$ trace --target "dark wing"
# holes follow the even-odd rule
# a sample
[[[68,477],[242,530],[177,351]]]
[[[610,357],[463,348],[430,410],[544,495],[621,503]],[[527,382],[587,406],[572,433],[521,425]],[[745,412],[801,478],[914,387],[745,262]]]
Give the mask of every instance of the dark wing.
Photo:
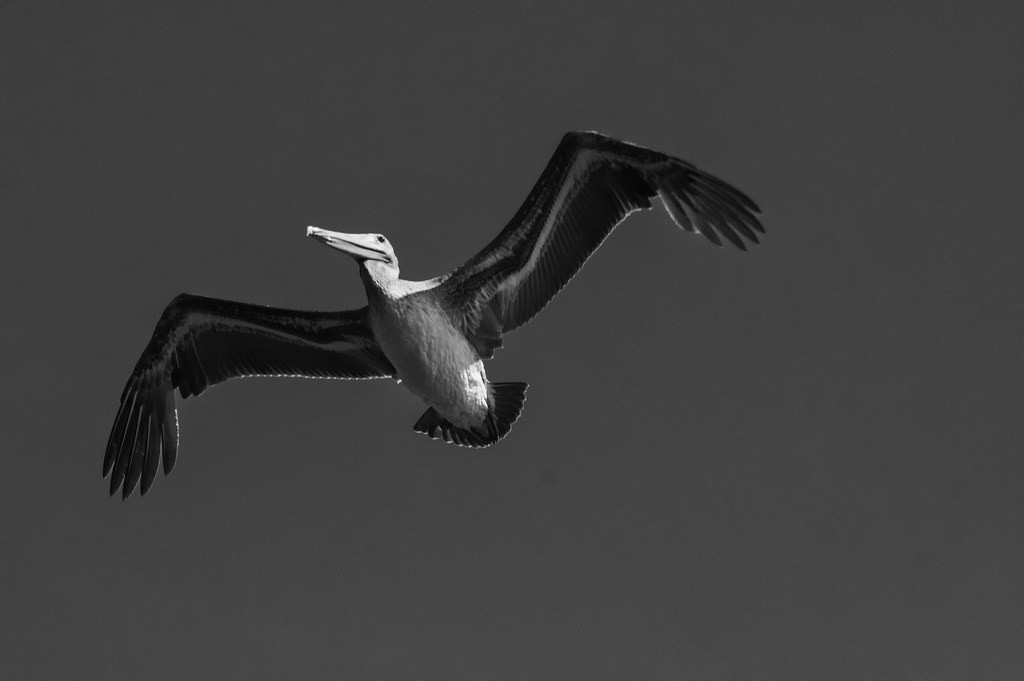
[[[723,238],[745,251],[745,240],[758,243],[757,232],[765,233],[756,216],[761,212],[755,203],[737,189],[685,161],[595,133],[576,132],[565,135],[537,183],[512,220],[491,243],[443,280],[439,292],[482,358],[489,358],[501,344],[501,334],[514,330],[534,317],[570,280],[613,229],[633,211],[651,208],[651,199],[659,195],[674,222],[684,229],[701,234],[720,247]]]
[[[289,376],[361,379],[391,377],[395,372],[366,323],[366,308],[335,313],[294,311],[181,294],[168,305],[124,389],[103,462],[103,477],[112,472],[109,493],[114,494],[123,483],[123,497],[127,499],[141,478],[143,495],[152,484],[161,458],[165,475],[175,466],[178,436],[173,391],[176,387],[183,398],[200,394],[208,387],[232,378],[248,376]]]

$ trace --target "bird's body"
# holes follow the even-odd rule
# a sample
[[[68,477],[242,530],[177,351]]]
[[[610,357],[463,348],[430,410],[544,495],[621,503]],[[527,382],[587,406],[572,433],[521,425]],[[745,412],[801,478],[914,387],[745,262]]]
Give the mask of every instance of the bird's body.
[[[502,336],[529,321],[564,287],[617,224],[634,211],[651,207],[652,198],[660,198],[676,224],[721,246],[721,236],[743,250],[745,240],[758,243],[758,207],[737,189],[679,159],[593,133],[567,133],[522,207],[500,234],[466,263],[444,276],[424,281],[402,280],[393,248],[381,234],[344,234],[310,227],[308,234],[353,257],[359,264],[368,306],[347,312],[310,312],[280,309],[182,294],[168,305],[124,389],[104,459],[103,476],[111,474],[111,495],[121,486],[126,498],[141,480],[143,495],[151,486],[161,460],[166,474],[174,467],[177,451],[177,423],[173,389],[186,398],[227,379],[248,376],[295,376],[327,378],[396,378],[429,407],[413,427],[416,431],[463,446],[485,447],[505,437],[522,411],[527,384],[489,382],[483,365],[502,344]]]
[[[482,360],[461,332],[453,324],[433,286],[424,288],[401,286],[401,280],[395,280],[391,290],[383,290],[372,296],[368,311],[369,326],[384,353],[395,368],[397,377],[407,388],[458,427],[469,428],[482,424],[488,412],[488,384]],[[436,285],[435,282],[415,282]]]

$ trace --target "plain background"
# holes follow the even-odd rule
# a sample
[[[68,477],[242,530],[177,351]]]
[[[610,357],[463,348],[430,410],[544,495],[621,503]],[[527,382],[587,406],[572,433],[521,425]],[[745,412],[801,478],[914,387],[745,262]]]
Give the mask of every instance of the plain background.
[[[93,678],[610,679],[1024,679],[1024,459],[1022,449],[1021,272],[1024,159],[1024,5],[1018,2],[561,4],[533,3],[280,3],[6,3],[0,6],[0,196],[2,314],[0,675],[5,679]],[[480,453],[435,443],[411,431],[424,406],[394,382],[237,381],[182,404],[179,467],[144,499],[108,499],[100,459],[122,388],[164,305],[180,291],[297,308],[345,310],[366,300],[351,260],[304,237],[305,225],[388,234],[408,279],[428,278],[452,269],[489,241],[514,213],[566,130],[594,129],[681,156],[741,187],[764,207],[768,238],[746,255],[676,230],[662,209],[634,217],[612,236],[565,292],[487,365],[492,379],[532,382],[525,414],[504,443]]]

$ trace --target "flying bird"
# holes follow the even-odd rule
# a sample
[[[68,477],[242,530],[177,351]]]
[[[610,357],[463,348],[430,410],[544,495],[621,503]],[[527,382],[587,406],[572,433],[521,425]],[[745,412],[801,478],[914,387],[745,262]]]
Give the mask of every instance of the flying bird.
[[[723,239],[743,250],[763,233],[758,206],[739,190],[683,160],[592,132],[566,133],[528,197],[505,228],[477,254],[446,275],[424,281],[401,280],[397,257],[391,243],[381,234],[350,234],[309,227],[306,234],[356,259],[369,304],[359,309],[339,312],[297,311],[182,294],[167,306],[123,390],[103,461],[103,477],[110,475],[111,496],[120,488],[126,499],[141,481],[142,495],[151,488],[161,463],[166,475],[176,465],[178,430],[174,388],[186,399],[228,379],[252,376],[284,376],[358,379],[395,378],[429,406],[413,427],[417,432],[465,447],[487,447],[505,437],[522,412],[527,383],[488,381],[483,362],[502,346],[502,337],[532,319],[567,284],[611,231],[631,213],[650,207],[657,196],[676,225],[722,246]]]

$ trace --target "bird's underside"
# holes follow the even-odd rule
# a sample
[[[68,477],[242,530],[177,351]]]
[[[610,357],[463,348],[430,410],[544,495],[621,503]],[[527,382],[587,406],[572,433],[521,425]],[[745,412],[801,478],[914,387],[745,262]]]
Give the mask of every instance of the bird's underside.
[[[563,288],[618,223],[637,210],[648,208],[659,197],[674,222],[685,230],[700,234],[719,246],[725,241],[743,250],[763,233],[756,205],[739,190],[679,159],[594,133],[566,134],[535,186],[513,219],[486,247],[448,275],[424,282],[401,281],[393,248],[381,234],[344,234],[310,227],[309,234],[358,260],[369,306],[347,312],[307,312],[266,307],[182,294],[168,305],[124,389],[104,457],[103,475],[110,475],[110,492],[128,497],[140,482],[143,495],[150,489],[161,463],[166,475],[174,467],[178,443],[174,389],[185,399],[227,379],[251,376],[287,376],[354,379],[398,378],[400,373],[416,373],[421,362],[435,366],[458,345],[461,366],[491,358],[506,334],[530,320]],[[429,381],[416,391],[431,406],[414,425],[416,432],[468,447],[487,446],[505,437],[522,410],[526,383],[465,383],[472,395],[449,394],[459,382],[452,377],[452,384],[433,392]],[[412,318],[426,319],[416,306],[430,306],[444,333],[413,331]],[[380,321],[386,317],[399,326],[385,333]]]

